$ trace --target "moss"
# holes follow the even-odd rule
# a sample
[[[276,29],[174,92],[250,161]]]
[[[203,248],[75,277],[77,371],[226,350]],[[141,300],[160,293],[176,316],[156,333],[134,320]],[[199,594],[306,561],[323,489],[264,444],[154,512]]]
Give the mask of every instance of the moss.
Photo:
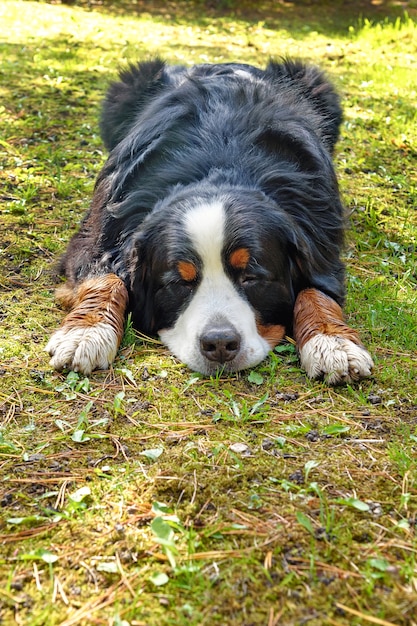
[[[416,28],[411,18],[397,19],[399,8],[345,3],[246,4],[150,3],[117,3],[64,5],[9,1],[0,10],[4,27],[0,73],[2,128],[0,178],[2,185],[0,291],[0,446],[2,483],[0,540],[2,544],[0,605],[3,621],[34,625],[110,623],[116,624],[231,624],[362,624],[374,619],[411,626],[415,614],[416,436],[416,240],[414,164],[416,133],[414,100],[416,81],[412,57]],[[109,78],[123,61],[159,53],[177,63],[238,60],[262,64],[270,55],[298,54],[321,64],[335,79],[345,96],[345,122],[337,156],[341,185],[352,220],[346,256],[349,272],[347,314],[375,355],[375,377],[357,385],[331,389],[326,384],[307,381],[291,348],[272,354],[255,372],[209,380],[192,375],[156,342],[135,339],[131,330],[111,371],[94,373],[90,379],[51,371],[43,346],[62,317],[53,300],[54,264],[87,208],[96,175],[105,157],[97,132],[98,106]]]

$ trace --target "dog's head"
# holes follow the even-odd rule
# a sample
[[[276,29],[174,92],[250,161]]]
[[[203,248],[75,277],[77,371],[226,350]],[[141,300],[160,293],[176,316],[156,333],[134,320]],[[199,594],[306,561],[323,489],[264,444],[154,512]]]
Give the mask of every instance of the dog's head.
[[[297,239],[291,219],[261,192],[243,190],[187,190],[178,191],[163,201],[143,223],[132,250],[129,265],[134,325],[149,333],[157,333],[173,354],[193,369],[209,375],[220,369],[233,372],[258,364],[280,340],[291,326],[297,265],[294,254]]]

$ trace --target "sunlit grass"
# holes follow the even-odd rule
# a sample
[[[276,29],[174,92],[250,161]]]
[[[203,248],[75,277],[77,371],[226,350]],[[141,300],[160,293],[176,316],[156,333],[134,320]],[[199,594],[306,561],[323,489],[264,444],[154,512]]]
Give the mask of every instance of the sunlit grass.
[[[0,469],[2,481],[1,577],[5,582],[0,597],[3,622],[34,626],[110,624],[114,626],[311,624],[347,626],[380,623],[412,626],[415,619],[417,481],[415,469],[416,445],[417,306],[416,123],[415,21],[367,5],[368,19],[348,3],[259,3],[247,17],[242,3],[225,2],[218,12],[199,3],[148,5],[115,3],[72,6],[6,0],[0,7],[2,30],[0,77],[0,173],[2,203],[0,209]],[[283,345],[253,371],[206,380],[186,370],[157,342],[136,336],[128,324],[122,349],[111,372],[97,372],[89,378],[51,371],[43,347],[63,316],[53,302],[53,266],[89,204],[95,177],[106,157],[98,133],[98,110],[106,85],[122,63],[158,54],[178,63],[239,60],[263,65],[270,56],[295,55],[317,62],[331,75],[344,98],[345,119],[336,158],[342,192],[351,218],[346,255],[348,282],[346,313],[375,357],[375,378],[337,389],[305,379],[292,344]]]

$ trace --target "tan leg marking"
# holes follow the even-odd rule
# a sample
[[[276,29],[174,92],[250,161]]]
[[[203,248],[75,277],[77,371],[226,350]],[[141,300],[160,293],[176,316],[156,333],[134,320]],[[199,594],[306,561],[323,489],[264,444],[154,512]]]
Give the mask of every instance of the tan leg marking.
[[[89,375],[93,369],[106,369],[114,359],[123,336],[126,309],[128,301],[128,295],[124,283],[114,274],[107,274],[99,277],[89,278],[73,288],[68,285],[64,285],[57,290],[57,298],[63,306],[71,309],[63,321],[61,326],[51,337],[45,349],[51,356],[51,365],[56,369],[68,368]]]
[[[333,299],[316,289],[306,289],[298,295],[294,309],[294,336],[300,356],[301,364],[311,378],[325,377],[330,384],[337,384],[351,381],[370,376],[373,366],[372,359],[360,341],[358,333],[347,325],[343,319],[342,309]]]

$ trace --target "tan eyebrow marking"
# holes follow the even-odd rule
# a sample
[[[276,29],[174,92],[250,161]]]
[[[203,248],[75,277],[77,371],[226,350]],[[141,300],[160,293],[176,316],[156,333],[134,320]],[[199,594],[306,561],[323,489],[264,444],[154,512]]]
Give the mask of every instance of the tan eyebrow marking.
[[[197,276],[197,269],[193,263],[185,261],[179,261],[177,267],[180,275],[183,280],[187,282],[192,282],[196,280]]]
[[[250,254],[248,248],[238,248],[231,253],[229,259],[230,265],[235,269],[245,269],[247,266],[250,259]]]

